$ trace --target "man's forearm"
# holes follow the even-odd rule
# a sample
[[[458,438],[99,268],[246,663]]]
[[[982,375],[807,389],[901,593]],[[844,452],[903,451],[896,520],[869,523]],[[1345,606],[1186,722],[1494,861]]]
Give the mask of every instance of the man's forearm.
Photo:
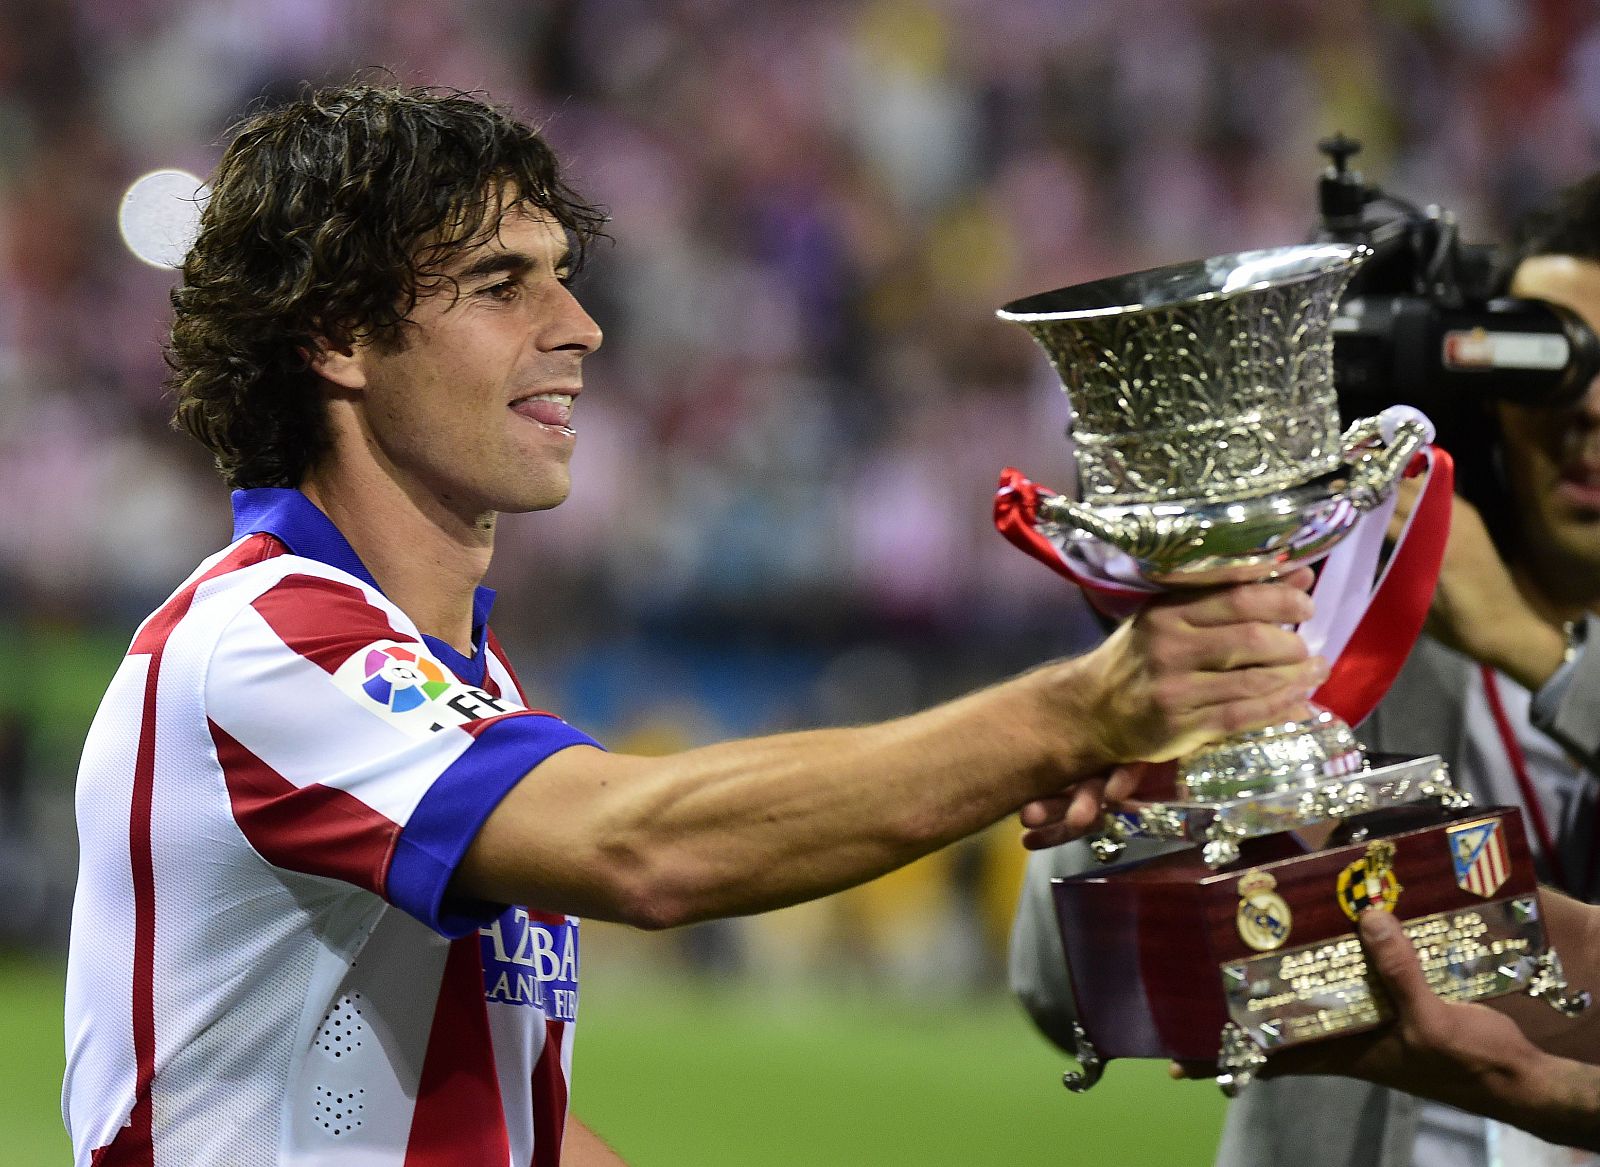
[[[550,756],[514,787],[484,825],[457,872],[456,892],[652,927],[772,909],[861,883],[988,825],[1029,803],[1130,759],[1171,757],[1233,731],[1269,723],[1300,709],[1322,671],[1299,638],[1279,625],[1308,614],[1303,574],[1294,584],[1261,584],[1156,601],[1087,656],[1054,664],[936,708],[878,725],[801,732],[718,744],[659,758],[625,757],[578,746]]]
[[[625,1161],[595,1133],[577,1118],[569,1115],[566,1125],[561,1157],[561,1167],[627,1167]]]
[[[462,869],[477,893],[515,899],[537,890],[538,903],[583,915],[654,927],[775,908],[837,890],[893,868],[993,822],[1063,778],[1023,708],[1008,718],[1007,705],[1024,702],[1030,686],[1019,683],[992,689],[904,719],[872,726],[799,732],[718,744],[660,758],[627,757],[574,748],[551,757],[509,794],[498,818],[486,825]],[[541,887],[525,888],[518,883],[530,873]]]
[[[1513,1018],[1535,1046],[1547,1053],[1584,1062],[1600,1063],[1600,906],[1585,904],[1547,888],[1540,891],[1540,902],[1550,945],[1561,959],[1566,975],[1574,990],[1589,990],[1598,1003],[1575,1018],[1563,1015],[1542,1002],[1519,994],[1494,999],[1490,1004]]]
[[[1600,1152],[1600,1066],[1573,1059],[1545,1055],[1541,1061],[1532,1065],[1529,1085],[1510,1097],[1496,1100],[1495,1117],[1529,1131],[1547,1142]]]

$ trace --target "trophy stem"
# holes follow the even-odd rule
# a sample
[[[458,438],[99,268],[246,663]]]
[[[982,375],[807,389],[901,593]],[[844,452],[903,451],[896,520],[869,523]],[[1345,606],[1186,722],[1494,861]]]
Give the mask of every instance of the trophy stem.
[[[1322,709],[1310,718],[1271,726],[1233,736],[1178,760],[1178,792],[1181,801],[1212,802],[1314,786],[1361,769],[1366,759],[1362,748],[1347,723],[1330,712]]]

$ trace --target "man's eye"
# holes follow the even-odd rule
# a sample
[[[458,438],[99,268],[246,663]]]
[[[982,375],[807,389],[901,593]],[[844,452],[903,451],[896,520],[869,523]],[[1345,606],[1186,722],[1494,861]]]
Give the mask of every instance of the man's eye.
[[[481,289],[480,293],[497,299],[508,300],[514,297],[518,289],[518,283],[514,280],[505,280]]]

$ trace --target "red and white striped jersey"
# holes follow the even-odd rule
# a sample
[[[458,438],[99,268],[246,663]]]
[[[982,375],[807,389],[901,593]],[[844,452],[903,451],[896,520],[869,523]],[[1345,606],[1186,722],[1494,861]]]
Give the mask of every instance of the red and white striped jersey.
[[[139,630],[104,699],[87,739],[76,793],[81,852],[67,985],[67,1063],[63,1107],[79,1167],[309,1165],[554,1167],[560,1155],[578,990],[578,922],[575,918],[451,897],[447,887],[469,843],[505,792],[551,752],[595,742],[552,715],[529,709],[485,622],[492,593],[479,592],[473,658],[424,636],[380,591],[332,523],[297,490],[237,491],[235,544],[205,563]]]

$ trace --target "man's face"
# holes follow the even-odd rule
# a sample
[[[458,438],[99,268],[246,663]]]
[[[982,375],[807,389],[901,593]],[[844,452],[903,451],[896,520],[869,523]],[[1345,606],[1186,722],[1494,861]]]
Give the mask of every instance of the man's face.
[[[368,449],[381,470],[445,510],[475,523],[493,512],[522,512],[553,507],[566,499],[570,488],[569,462],[576,436],[572,425],[573,399],[581,390],[581,360],[601,344],[602,332],[566,287],[568,248],[561,226],[537,211],[518,207],[504,214],[497,236],[454,257],[445,269],[460,289],[447,280],[421,297],[397,351],[368,341],[356,347]]]
[[[1597,379],[1575,405],[1563,409],[1531,407],[1502,403],[1498,407],[1509,483],[1531,561],[1519,566],[1542,577],[1536,581],[1547,591],[1590,602],[1600,596],[1600,383]],[[1535,256],[1520,264],[1512,285],[1512,295],[1547,300],[1571,309],[1593,328],[1600,329],[1600,263],[1570,256]]]

